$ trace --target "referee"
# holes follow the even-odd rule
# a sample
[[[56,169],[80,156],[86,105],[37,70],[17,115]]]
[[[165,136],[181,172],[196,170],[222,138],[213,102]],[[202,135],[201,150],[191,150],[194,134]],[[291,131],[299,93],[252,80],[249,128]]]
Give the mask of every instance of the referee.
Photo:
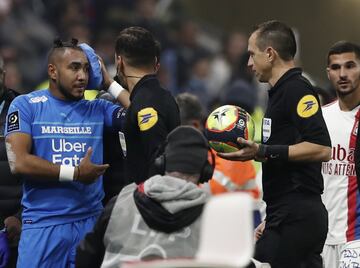
[[[124,131],[119,133],[120,141],[123,153],[126,158],[125,170],[127,182],[134,182],[138,183],[142,182],[149,177],[149,172],[153,157],[158,148],[165,140],[168,133],[180,124],[180,119],[178,106],[169,91],[162,88],[156,76],[159,65],[160,46],[151,33],[145,29],[140,27],[130,27],[121,31],[117,38],[115,46],[117,70],[117,78],[123,88],[127,89],[130,93],[130,99],[131,103],[125,115]]]
[[[239,138],[238,142],[246,147],[236,152],[219,155],[227,159],[245,161],[251,159],[263,161],[263,198],[267,205],[266,214],[266,220],[256,229],[256,234],[259,238],[256,245],[255,258],[260,261],[270,263],[272,268],[285,267],[303,267],[322,268],[322,262],[320,254],[326,238],[328,225],[327,213],[320,196],[323,191],[323,179],[321,173],[321,161],[329,161],[331,153],[331,141],[321,111],[318,98],[312,86],[303,76],[301,68],[295,68],[294,57],[296,50],[296,44],[294,34],[289,27],[279,21],[268,21],[257,26],[249,38],[248,50],[250,55],[248,64],[253,70],[259,82],[268,82],[270,85],[268,106],[263,120],[262,131],[262,145]]]

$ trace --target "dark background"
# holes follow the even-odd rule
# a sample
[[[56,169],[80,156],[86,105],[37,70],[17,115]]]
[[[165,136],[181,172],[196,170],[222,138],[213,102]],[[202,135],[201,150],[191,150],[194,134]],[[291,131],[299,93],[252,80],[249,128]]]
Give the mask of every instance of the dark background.
[[[301,64],[305,71],[311,75],[319,84],[327,83],[327,79],[325,70],[326,66],[326,55],[329,48],[334,42],[344,39],[355,42],[360,43],[360,0],[307,0],[303,1],[279,0],[264,1],[258,0],[247,1],[235,0],[225,0],[221,1],[215,0],[181,0],[190,16],[203,20],[225,31],[239,29],[249,33],[253,26],[264,21],[273,19],[280,20],[286,23],[297,30],[300,36],[299,42],[301,57]]]

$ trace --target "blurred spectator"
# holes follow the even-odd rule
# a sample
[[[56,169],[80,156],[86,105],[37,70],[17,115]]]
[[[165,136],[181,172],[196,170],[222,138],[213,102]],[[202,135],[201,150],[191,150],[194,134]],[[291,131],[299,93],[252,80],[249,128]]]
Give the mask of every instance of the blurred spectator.
[[[97,54],[102,58],[104,62],[107,67],[110,65],[114,65],[114,41],[117,35],[114,30],[109,29],[107,29],[101,32],[100,32],[94,43],[94,48]]]
[[[198,55],[206,53],[206,50],[198,44],[197,39],[199,28],[198,24],[191,20],[183,18],[179,18],[174,23],[175,34],[174,47],[165,51],[162,56],[161,65],[167,70],[169,77],[169,85],[167,85],[173,95],[176,95],[182,91],[186,86],[188,84],[191,77],[191,72],[189,67],[194,63]]]
[[[92,37],[91,32],[89,28],[85,22],[80,20],[75,20],[73,21],[69,21],[65,23],[64,28],[65,35],[65,39],[69,39],[75,36],[79,41],[79,43],[83,43],[92,44]]]
[[[211,96],[208,89],[207,80],[209,76],[211,57],[210,59],[210,54],[205,52],[201,52],[194,56],[190,66],[190,77],[188,82],[182,91],[191,93],[198,97],[203,107],[207,109],[211,99]]]
[[[80,1],[64,0],[66,1],[62,1],[65,3],[62,10],[61,11],[61,17],[58,19],[61,20],[57,23],[60,23],[61,27],[60,31],[62,31],[69,23],[76,21],[86,21],[85,13],[84,11],[85,5],[85,1],[81,0]],[[79,16],[79,14],[83,15],[84,16]]]
[[[211,68],[208,85],[211,95],[215,96],[219,94],[220,90],[224,88],[233,78],[238,71],[239,67],[239,63],[244,54],[247,50],[247,37],[243,32],[236,31],[229,34],[225,39],[223,43],[223,52],[216,57],[211,64]]]
[[[24,85],[29,88],[33,86],[47,74],[38,71],[43,69],[44,59],[48,50],[48,44],[50,44],[54,36],[54,30],[40,18],[33,13],[25,4],[25,0],[12,0],[10,4],[8,11],[0,14],[1,18],[0,28],[1,44],[1,51],[11,51],[13,52],[3,54],[6,60],[17,60],[20,71],[23,77]]]
[[[6,74],[5,79],[5,83],[8,87],[16,90],[17,92],[22,93],[26,93],[30,90],[24,88],[22,82],[22,75],[19,69],[19,68],[18,64],[14,61],[9,61],[11,62],[7,62],[5,68]]]
[[[242,79],[238,79],[232,83],[221,92],[221,98],[220,98],[222,105],[228,104],[235,105],[241,107],[246,110],[249,114],[253,113],[257,104],[257,89],[247,81]]]
[[[152,32],[156,39],[161,43],[163,47],[168,47],[168,37],[167,35],[168,31],[164,30],[165,26],[162,22],[157,16],[156,11],[158,0],[135,0],[135,11],[134,18],[132,22],[133,24],[144,28]]]
[[[17,248],[21,230],[21,207],[20,203],[22,194],[22,184],[19,177],[12,174],[11,173],[6,152],[6,149],[4,137],[4,131],[7,112],[12,101],[19,94],[15,91],[6,87],[4,63],[0,56],[0,175],[0,230],[6,227],[6,234],[10,252],[7,268],[15,268],[18,254]],[[2,248],[0,248],[0,256],[2,255]],[[2,262],[0,257],[0,263]]]

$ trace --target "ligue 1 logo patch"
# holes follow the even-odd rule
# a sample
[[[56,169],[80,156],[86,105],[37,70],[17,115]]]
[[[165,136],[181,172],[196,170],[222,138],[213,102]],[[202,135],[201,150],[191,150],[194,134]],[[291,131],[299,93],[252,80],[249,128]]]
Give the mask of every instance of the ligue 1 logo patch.
[[[10,132],[15,131],[20,129],[19,116],[19,112],[17,111],[15,111],[11,113],[7,116],[7,132]]]

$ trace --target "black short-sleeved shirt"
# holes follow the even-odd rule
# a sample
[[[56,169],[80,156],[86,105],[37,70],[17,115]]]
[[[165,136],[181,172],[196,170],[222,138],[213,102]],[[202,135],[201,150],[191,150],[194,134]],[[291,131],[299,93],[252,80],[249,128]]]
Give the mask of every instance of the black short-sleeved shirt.
[[[19,212],[21,208],[22,182],[19,175],[13,175],[10,170],[6,150],[4,134],[4,130],[7,112],[12,101],[15,97],[19,95],[18,93],[10,89],[6,89],[3,94],[0,98],[0,229],[4,228],[4,219],[10,216],[14,216]]]
[[[304,141],[331,147],[331,142],[325,122],[323,118],[318,98],[311,84],[301,75],[302,71],[300,68],[293,68],[286,72],[269,91],[269,97],[268,106],[263,120],[262,131],[262,143],[268,145],[293,145]],[[323,179],[321,173],[321,162],[296,162],[273,160],[271,158],[265,163],[263,163],[263,182],[264,200],[267,202],[280,197],[287,193],[294,192],[299,192],[321,194],[323,191]]]
[[[169,92],[161,87],[158,80],[155,75],[146,75],[136,84],[130,96],[131,103],[126,114],[125,121],[124,131],[126,143],[126,153],[125,170],[128,181],[139,183],[144,181],[148,178],[150,165],[158,148],[165,140],[168,133],[176,127],[180,125],[180,121],[179,110],[175,100]]]

